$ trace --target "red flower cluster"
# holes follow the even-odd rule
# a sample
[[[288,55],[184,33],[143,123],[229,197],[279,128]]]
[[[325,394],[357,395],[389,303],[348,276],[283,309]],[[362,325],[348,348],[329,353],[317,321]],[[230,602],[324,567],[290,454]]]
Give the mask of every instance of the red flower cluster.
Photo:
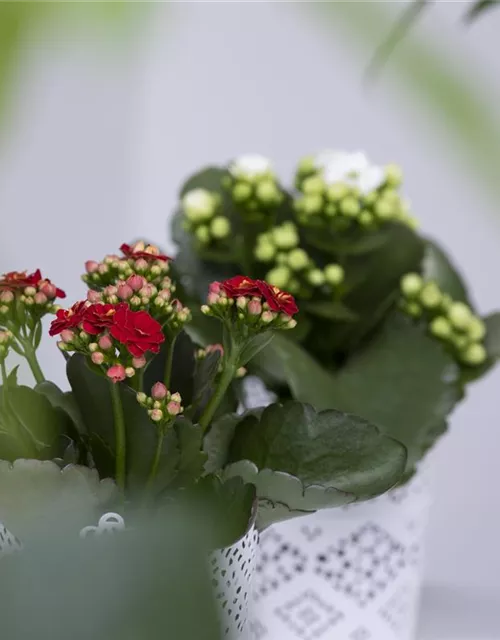
[[[53,285],[49,279],[44,279],[41,274],[41,271],[38,269],[34,272],[28,275],[26,271],[20,272],[9,272],[0,277],[0,291],[9,291],[13,292],[24,289],[28,287],[32,287],[36,288],[45,294],[50,299],[57,298],[66,298],[65,292]]]
[[[71,309],[58,311],[49,331],[50,336],[57,335],[68,329],[80,328],[92,335],[97,335],[107,330],[117,341],[126,346],[130,354],[135,357],[141,357],[148,351],[155,353],[159,353],[160,345],[165,340],[160,324],[144,311],[132,311],[126,303],[114,304],[91,304],[85,301],[75,303]]]
[[[214,283],[211,288],[222,289],[229,298],[235,299],[241,296],[246,297],[259,297],[264,299],[267,303],[272,311],[283,313],[292,317],[298,312],[298,307],[293,296],[261,280],[254,280],[246,276],[239,275],[229,279],[221,283]]]
[[[120,246],[120,249],[127,259],[137,259],[142,258],[148,260],[154,260],[169,261],[171,258],[160,253],[157,247],[153,245],[146,245],[141,241],[133,245],[129,245],[125,243]]]

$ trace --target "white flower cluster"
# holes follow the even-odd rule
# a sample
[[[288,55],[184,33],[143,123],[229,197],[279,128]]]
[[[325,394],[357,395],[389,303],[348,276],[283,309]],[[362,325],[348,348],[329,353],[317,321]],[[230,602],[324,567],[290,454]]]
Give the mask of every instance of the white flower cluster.
[[[361,194],[366,195],[381,187],[386,182],[386,171],[384,167],[371,165],[365,153],[361,151],[353,152],[326,150],[317,154],[314,158],[314,166],[321,171],[326,184],[344,183],[357,188]]]

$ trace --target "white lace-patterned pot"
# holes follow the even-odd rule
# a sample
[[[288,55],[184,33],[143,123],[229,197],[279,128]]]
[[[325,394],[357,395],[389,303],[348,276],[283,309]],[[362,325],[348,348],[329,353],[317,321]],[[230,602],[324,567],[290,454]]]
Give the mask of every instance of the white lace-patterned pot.
[[[249,606],[252,593],[251,589],[255,568],[258,543],[258,534],[253,521],[250,527],[241,539],[229,547],[215,551],[210,557],[209,563],[214,593],[219,609],[224,637],[233,640],[244,640]],[[81,530],[80,537],[97,536],[115,533],[124,530],[125,526],[124,519],[117,513],[106,513],[100,519],[96,526],[87,526]],[[23,544],[0,522],[0,555],[22,550]]]
[[[429,503],[426,474],[418,474],[409,484],[367,503],[329,510],[275,525],[262,533],[254,585],[254,598],[251,630],[253,640],[414,640],[421,581],[423,539],[426,526]]]

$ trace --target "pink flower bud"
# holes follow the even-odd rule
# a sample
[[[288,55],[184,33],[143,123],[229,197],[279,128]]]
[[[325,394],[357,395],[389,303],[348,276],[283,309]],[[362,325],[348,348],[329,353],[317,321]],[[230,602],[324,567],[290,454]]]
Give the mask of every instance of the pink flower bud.
[[[100,349],[104,350],[108,350],[112,348],[113,347],[113,343],[111,339],[108,335],[104,335],[99,338],[98,343]]]
[[[153,295],[154,291],[154,287],[151,284],[147,283],[139,290],[138,294],[142,297],[149,298]]]
[[[207,301],[207,302],[209,305],[213,305],[218,303],[220,299],[219,293],[211,292],[208,294]]]
[[[91,354],[91,360],[94,364],[98,365],[102,365],[105,359],[105,357],[103,353],[99,352],[95,352]],[[108,370],[108,375],[110,378],[109,374],[109,371]],[[113,380],[114,383],[117,380]],[[113,367],[109,370],[112,371],[111,370]]]
[[[51,283],[46,281],[42,281],[39,285],[39,291],[47,296],[48,299],[53,299],[55,298],[57,293],[57,289],[55,285]],[[36,301],[36,296],[35,299]]]
[[[163,418],[163,412],[159,409],[154,409],[148,412],[150,417],[152,421],[156,422],[160,422]]]
[[[179,403],[180,405],[181,401],[181,397],[180,393],[176,392],[177,393],[172,394],[170,400]]]
[[[4,291],[0,293],[0,302],[5,303],[9,303],[13,301],[14,299],[14,293],[11,291]]]
[[[133,294],[133,289],[127,284],[122,284],[118,286],[117,295],[119,299],[124,300],[128,300]]]
[[[72,342],[73,341],[75,336],[74,332],[68,329],[66,329],[61,332],[61,338],[63,342],[68,344]]]
[[[221,286],[219,282],[212,282],[209,286],[209,293],[214,293],[219,294],[221,291]]]
[[[85,269],[87,273],[92,274],[90,273],[94,273],[97,271],[99,267],[99,263],[93,260],[89,260],[85,262]]]
[[[36,293],[37,292],[35,288],[31,286],[29,286],[24,289],[24,294],[27,296],[34,296]]]
[[[134,292],[140,291],[147,281],[141,276],[139,275],[132,275],[127,279],[126,284],[130,286]]]
[[[182,408],[180,404],[174,401],[170,401],[167,405],[166,409],[169,415],[174,416],[178,415],[182,410]]]
[[[97,303],[102,301],[102,296],[100,292],[89,290],[87,293],[87,300],[92,303]]]
[[[243,296],[239,296],[236,301],[236,306],[240,309],[244,309],[247,307],[248,303],[248,299]]]
[[[35,303],[39,305],[43,305],[47,303],[48,299],[46,295],[40,291],[35,294],[34,299]]]
[[[109,368],[106,374],[112,381],[114,383],[120,382],[124,380],[126,376],[125,368],[120,363]]]
[[[112,297],[117,295],[118,289],[118,287],[114,285],[108,285],[104,290],[104,294],[108,297]]]
[[[97,268],[98,273],[102,275],[107,273],[109,270],[108,266],[105,264],[102,263],[98,265],[98,270]]]
[[[270,311],[264,311],[261,316],[262,322],[266,323],[271,323],[275,318],[274,314]]]
[[[158,298],[163,300],[165,301],[169,301],[171,297],[171,290],[169,289],[161,289],[158,294]]]
[[[224,354],[224,349],[222,345],[223,344],[212,344],[207,346],[205,350],[207,354],[210,353],[216,352],[220,352],[221,356]]]
[[[133,358],[132,363],[133,367],[137,369],[139,369],[143,368],[146,364],[146,359],[143,355],[142,357]]]
[[[158,400],[164,399],[167,395],[168,391],[166,386],[162,383],[158,382],[152,387],[151,391],[151,395],[153,399]]]
[[[143,258],[139,258],[139,259],[135,261],[135,267],[137,271],[142,272],[146,271],[148,267],[148,262]]]
[[[247,310],[250,315],[254,315],[257,316],[261,314],[262,312],[262,305],[260,301],[252,299],[248,304]]]

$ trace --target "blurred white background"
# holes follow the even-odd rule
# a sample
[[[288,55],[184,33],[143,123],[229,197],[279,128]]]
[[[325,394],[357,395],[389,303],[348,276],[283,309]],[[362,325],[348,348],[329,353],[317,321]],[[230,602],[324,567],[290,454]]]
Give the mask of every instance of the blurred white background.
[[[110,48],[73,28],[70,35],[61,29],[33,42],[24,52],[8,124],[3,128],[0,155],[0,207],[3,232],[0,236],[0,271],[40,267],[75,299],[85,290],[78,279],[85,259],[99,258],[135,236],[149,237],[173,251],[168,232],[168,218],[175,204],[178,186],[186,175],[206,163],[222,163],[242,152],[257,152],[273,157],[282,176],[288,179],[299,156],[328,147],[366,150],[375,162],[397,161],[405,170],[407,193],[426,233],[440,239],[462,266],[481,312],[500,307],[500,207],[425,108],[420,108],[418,94],[401,88],[401,78],[388,69],[368,92],[361,83],[369,52],[354,45],[341,23],[326,28],[299,3],[182,3],[150,6],[151,16],[143,27],[145,38]],[[422,640],[500,639],[500,519],[498,495],[499,409],[500,369],[474,386],[452,419],[452,430],[435,451],[435,502],[430,526]],[[462,4],[443,2],[421,26],[421,32],[436,35],[456,53],[457,72],[477,76],[489,87],[491,101],[498,97],[500,72],[498,41],[500,10],[465,32],[459,23]],[[43,346],[42,363],[49,376],[63,383],[63,362],[49,338]]]

